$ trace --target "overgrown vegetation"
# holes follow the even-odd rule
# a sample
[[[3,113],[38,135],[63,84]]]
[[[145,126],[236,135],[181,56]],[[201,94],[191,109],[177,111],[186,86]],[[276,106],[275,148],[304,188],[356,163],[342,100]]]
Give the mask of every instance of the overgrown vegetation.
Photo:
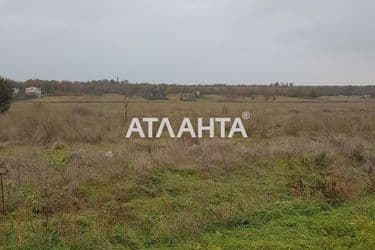
[[[154,88],[162,89],[168,94],[177,94],[186,93],[190,94],[197,90],[204,95],[240,96],[249,97],[253,97],[257,95],[262,95],[269,99],[275,96],[305,97],[315,98],[321,96],[336,96],[340,95],[347,96],[359,96],[368,97],[375,96],[375,86],[297,86],[290,83],[280,83],[278,82],[267,85],[232,85],[222,84],[206,85],[202,84],[198,85],[162,84],[157,85],[146,83],[131,84],[126,81],[120,82],[113,80],[97,80],[85,82],[76,82],[33,79],[18,83],[18,87],[22,89],[28,86],[36,86],[41,88],[43,93],[50,95],[77,95],[79,96],[87,94],[97,95],[110,94],[125,94],[129,96],[147,96]]]
[[[196,102],[180,102],[177,96],[169,101],[152,102],[134,98],[129,99],[129,116],[166,116],[175,122],[186,116],[192,117],[218,115],[237,117],[244,111],[251,111],[251,118],[246,123],[250,139],[211,139],[193,140],[189,138],[178,140],[163,139],[157,140],[124,139],[125,127],[123,116],[123,104],[117,102],[121,97],[114,96],[94,97],[58,97],[15,103],[7,115],[0,119],[0,160],[8,171],[4,177],[5,214],[0,221],[0,248],[9,249],[137,249],[144,248],[197,249],[201,248],[246,249],[356,248],[369,249],[374,245],[375,215],[374,193],[375,189],[375,118],[372,114],[374,101],[353,98],[337,99],[321,99],[309,102],[281,97],[270,103],[258,103],[250,99],[227,100],[220,96],[208,96]]]
[[[2,113],[6,112],[10,108],[13,92],[12,83],[10,80],[0,77],[0,113]]]

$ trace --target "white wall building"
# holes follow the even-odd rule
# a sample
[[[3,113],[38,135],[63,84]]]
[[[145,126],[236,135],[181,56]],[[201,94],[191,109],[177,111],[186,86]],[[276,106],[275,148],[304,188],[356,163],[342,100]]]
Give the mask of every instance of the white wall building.
[[[28,96],[35,96],[40,97],[41,95],[41,89],[36,87],[29,87],[25,89],[25,94]]]

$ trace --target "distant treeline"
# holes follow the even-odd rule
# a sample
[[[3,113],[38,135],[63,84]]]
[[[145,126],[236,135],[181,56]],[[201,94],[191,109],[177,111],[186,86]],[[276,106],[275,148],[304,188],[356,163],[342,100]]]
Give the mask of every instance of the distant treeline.
[[[152,91],[156,89],[163,91],[167,94],[172,94],[191,93],[195,91],[200,91],[203,95],[208,94],[212,94],[228,96],[240,96],[249,97],[258,95],[271,96],[306,97],[312,98],[322,96],[335,96],[339,95],[350,96],[354,95],[375,97],[375,86],[296,86],[291,83],[275,83],[268,85],[228,85],[224,84],[206,85],[188,85],[166,84],[130,83],[126,81],[120,82],[113,80],[105,80],[82,82],[58,81],[49,81],[36,79],[15,83],[15,87],[22,89],[26,87],[34,86],[42,89],[42,93],[48,95],[55,95],[59,96],[66,95],[82,95],[125,94],[129,96],[146,96]]]

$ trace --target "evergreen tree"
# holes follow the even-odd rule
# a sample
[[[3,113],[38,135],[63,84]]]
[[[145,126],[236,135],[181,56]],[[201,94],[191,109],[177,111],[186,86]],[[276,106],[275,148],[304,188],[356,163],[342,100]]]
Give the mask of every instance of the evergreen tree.
[[[6,112],[10,108],[13,92],[12,83],[10,80],[3,78],[0,77],[0,113]]]

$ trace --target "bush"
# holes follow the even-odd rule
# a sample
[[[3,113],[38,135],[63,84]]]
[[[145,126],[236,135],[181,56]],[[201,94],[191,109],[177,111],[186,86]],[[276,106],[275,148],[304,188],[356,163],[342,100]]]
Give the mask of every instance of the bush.
[[[0,77],[0,113],[6,112],[10,108],[12,97],[13,91],[11,81],[7,79],[3,78]]]

